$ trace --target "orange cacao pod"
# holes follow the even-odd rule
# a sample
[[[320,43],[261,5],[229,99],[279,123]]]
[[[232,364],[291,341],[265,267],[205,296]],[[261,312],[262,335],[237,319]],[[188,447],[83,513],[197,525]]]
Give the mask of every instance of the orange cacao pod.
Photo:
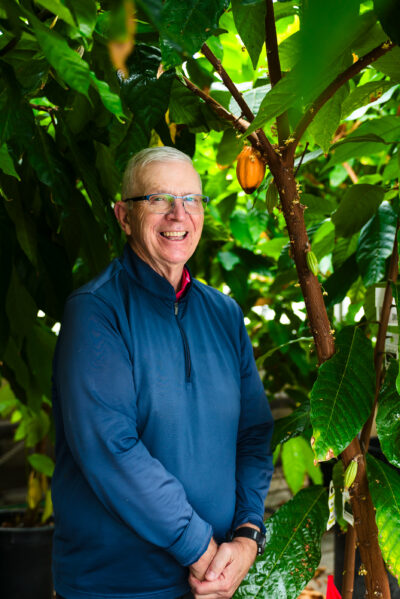
[[[240,184],[245,193],[250,194],[256,190],[264,179],[265,171],[265,165],[261,158],[259,153],[250,146],[245,146],[238,157],[236,171],[237,177]]]

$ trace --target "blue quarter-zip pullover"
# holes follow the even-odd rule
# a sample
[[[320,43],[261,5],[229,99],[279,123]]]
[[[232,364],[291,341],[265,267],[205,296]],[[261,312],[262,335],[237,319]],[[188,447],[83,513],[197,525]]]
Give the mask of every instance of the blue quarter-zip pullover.
[[[269,447],[272,430],[271,412],[257,370],[240,308],[232,299],[193,279],[186,294],[177,304],[173,287],[134,253],[127,243],[122,257],[113,261],[101,274],[68,297],[53,363],[53,404],[56,432],[56,466],[52,482],[55,523],[53,570],[56,591],[67,599],[174,599],[188,591],[188,566],[198,560],[207,548],[212,535],[220,542],[230,528],[249,521],[262,526],[263,506],[273,469]]]

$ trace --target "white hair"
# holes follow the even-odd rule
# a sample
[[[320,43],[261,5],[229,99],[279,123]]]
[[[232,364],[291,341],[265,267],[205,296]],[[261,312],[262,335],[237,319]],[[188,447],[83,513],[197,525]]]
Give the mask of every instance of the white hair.
[[[138,177],[141,170],[142,169],[149,164],[155,162],[184,162],[189,163],[194,169],[192,159],[186,154],[175,148],[167,146],[158,146],[156,147],[146,148],[135,154],[128,162],[123,175],[121,198],[126,199],[131,195],[134,188],[135,181]],[[127,203],[131,204],[132,202]]]

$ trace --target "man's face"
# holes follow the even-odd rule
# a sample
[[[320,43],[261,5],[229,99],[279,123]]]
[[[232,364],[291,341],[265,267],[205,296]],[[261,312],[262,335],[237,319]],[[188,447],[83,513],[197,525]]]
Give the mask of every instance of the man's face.
[[[151,212],[146,202],[136,203],[130,213],[131,236],[130,241],[133,248],[145,261],[161,270],[175,266],[183,266],[193,254],[199,242],[202,230],[204,218],[203,214],[187,214],[182,204],[182,200],[178,199],[172,211],[167,214],[160,214]],[[133,196],[147,195],[153,193],[165,192],[180,196],[193,193],[201,194],[201,188],[198,174],[188,162],[153,162],[143,168],[135,185]],[[168,235],[177,232],[183,234],[178,236]]]

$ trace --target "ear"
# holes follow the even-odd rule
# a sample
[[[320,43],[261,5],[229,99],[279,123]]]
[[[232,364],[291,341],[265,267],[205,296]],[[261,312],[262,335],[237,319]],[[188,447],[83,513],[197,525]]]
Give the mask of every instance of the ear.
[[[121,201],[117,201],[114,206],[114,212],[117,219],[122,229],[127,236],[131,236],[132,232],[131,222],[130,217],[130,213],[125,203]]]

